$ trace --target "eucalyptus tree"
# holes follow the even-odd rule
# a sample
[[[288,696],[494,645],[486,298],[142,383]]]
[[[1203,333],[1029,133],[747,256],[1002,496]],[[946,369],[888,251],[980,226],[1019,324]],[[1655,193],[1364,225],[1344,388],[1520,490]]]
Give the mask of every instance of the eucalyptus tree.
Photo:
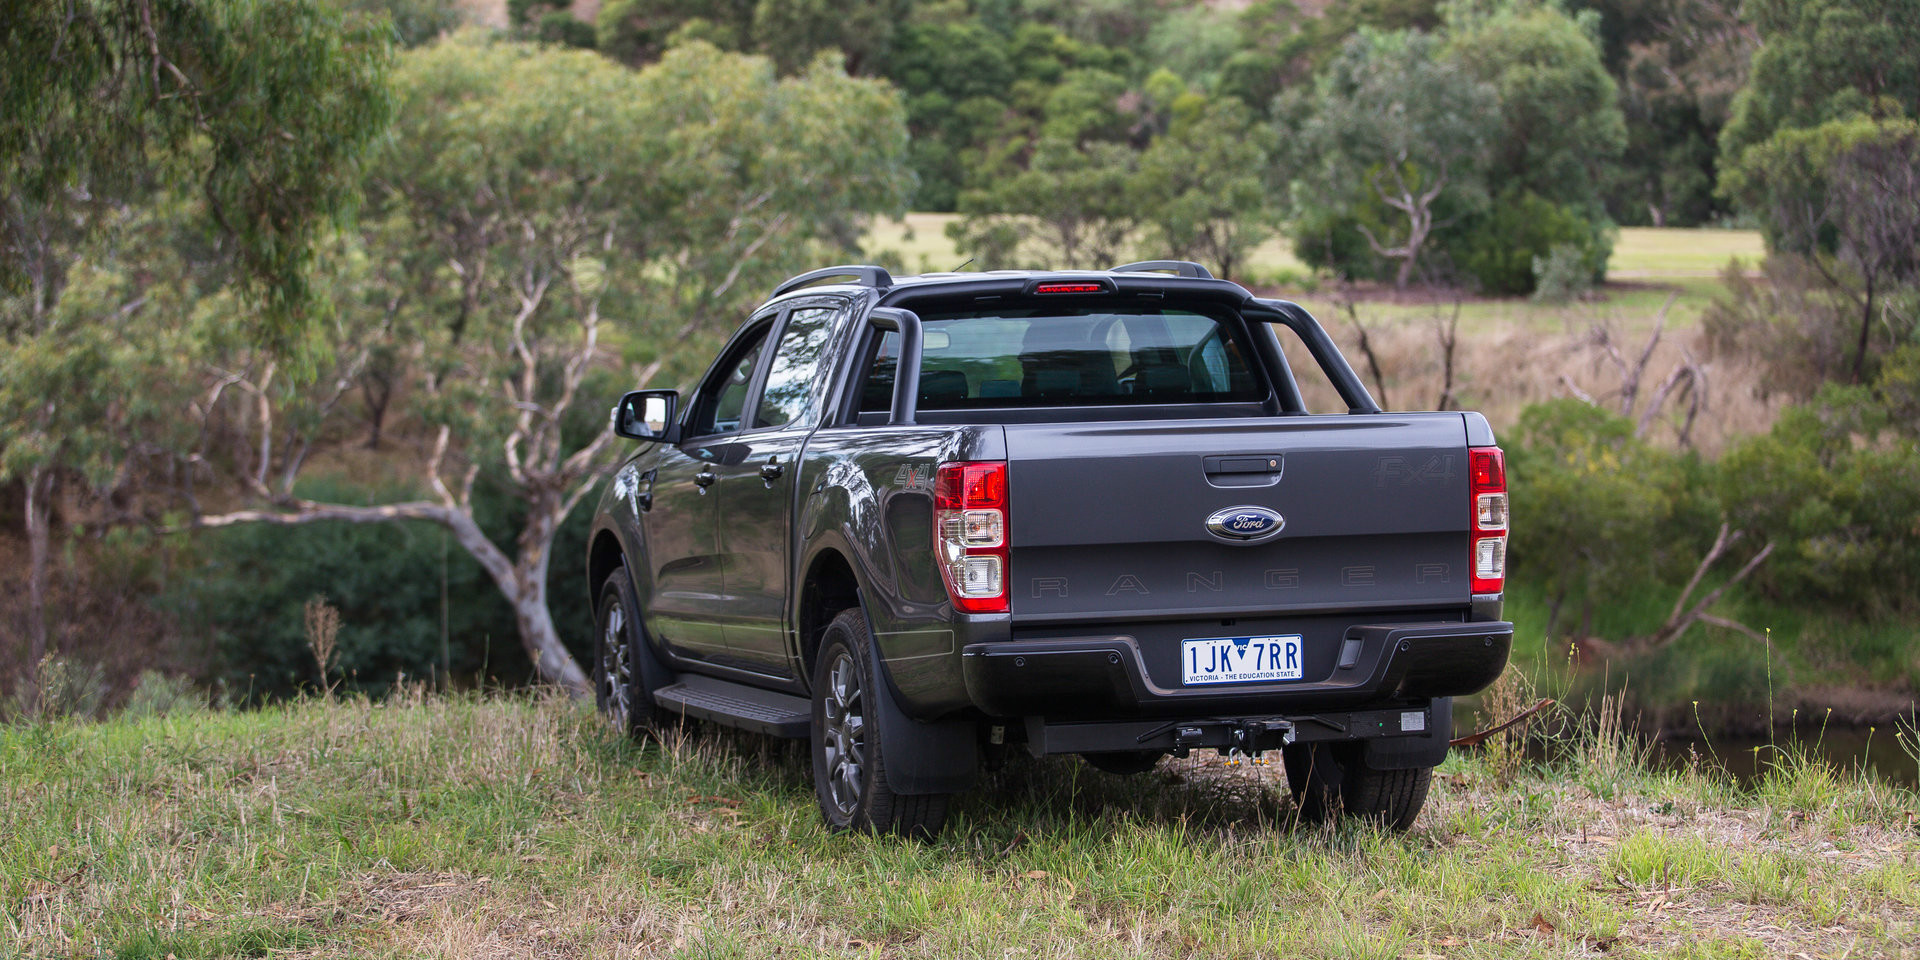
[[[1364,28],[1349,39],[1316,83],[1313,114],[1304,126],[1301,138],[1317,152],[1319,168],[1303,172],[1302,192],[1309,205],[1345,208],[1376,256],[1397,262],[1395,286],[1406,287],[1436,234],[1452,220],[1442,199],[1452,199],[1455,210],[1485,202],[1484,170],[1499,119],[1499,92],[1442,54],[1442,41],[1428,34],[1410,31],[1385,33]],[[1379,217],[1355,216],[1361,206],[1386,211]]]
[[[690,43],[637,73],[594,54],[499,42],[470,33],[404,56],[394,76],[400,109],[390,144],[372,165],[363,233],[374,291],[357,302],[384,319],[358,329],[407,343],[413,354],[407,381],[424,434],[419,498],[368,506],[313,501],[297,495],[302,441],[286,442],[265,413],[253,420],[261,467],[243,482],[257,507],[199,518],[200,525],[423,519],[444,525],[486,571],[515,612],[522,643],[541,678],[584,693],[588,678],[559,640],[548,605],[547,570],[555,533],[618,455],[603,410],[620,379],[641,384],[672,364],[688,339],[739,316],[778,277],[812,262],[851,230],[854,214],[900,211],[910,188],[903,111],[891,87],[846,75],[839,61],[825,57],[800,75],[781,79],[767,60]],[[505,485],[524,506],[524,519],[510,547],[492,541],[475,520],[473,492],[483,473]],[[272,357],[243,351],[224,367],[240,386],[232,400],[271,393]],[[295,434],[310,438],[324,427],[327,409]]]
[[[234,289],[248,306],[242,336],[303,366],[314,361],[312,326],[324,306],[308,285],[315,242],[351,209],[363,154],[388,121],[385,75],[390,56],[391,28],[336,13],[330,4],[307,0],[261,3],[178,0],[0,0],[0,482],[22,482],[29,547],[27,701],[33,697],[32,673],[48,646],[44,594],[55,486],[67,477],[99,485],[126,478],[135,447],[112,428],[146,398],[114,390],[164,354],[126,350],[120,335],[160,298],[99,277],[98,265],[152,224],[142,208],[155,197],[186,186],[200,197],[195,213],[204,225],[186,241],[204,248],[203,273]],[[85,296],[68,302],[78,280],[85,279]]]

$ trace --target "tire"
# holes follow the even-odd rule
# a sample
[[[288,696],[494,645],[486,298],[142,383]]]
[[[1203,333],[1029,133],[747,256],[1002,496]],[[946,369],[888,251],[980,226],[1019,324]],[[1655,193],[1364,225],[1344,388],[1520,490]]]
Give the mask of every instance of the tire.
[[[1397,832],[1409,830],[1423,806],[1431,783],[1432,767],[1393,770],[1374,770],[1364,766],[1364,744],[1350,742],[1335,744],[1325,743],[1289,746],[1283,749],[1283,760],[1290,789],[1305,822],[1318,823],[1345,815]]]
[[[939,832],[945,823],[949,798],[947,794],[897,795],[889,782],[878,729],[884,720],[868,692],[875,677],[871,661],[871,643],[864,617],[858,609],[849,609],[835,617],[823,634],[813,673],[811,748],[813,777],[822,814],[830,829],[928,838]]]
[[[653,662],[641,621],[640,606],[630,580],[623,566],[616,568],[603,584],[596,609],[596,650],[594,674],[597,707],[615,728],[629,736],[640,736],[659,718],[651,693],[656,671],[650,668]]]
[[[1154,769],[1163,753],[1157,752],[1104,752],[1081,754],[1087,764],[1103,772],[1117,776],[1129,776],[1144,773]]]

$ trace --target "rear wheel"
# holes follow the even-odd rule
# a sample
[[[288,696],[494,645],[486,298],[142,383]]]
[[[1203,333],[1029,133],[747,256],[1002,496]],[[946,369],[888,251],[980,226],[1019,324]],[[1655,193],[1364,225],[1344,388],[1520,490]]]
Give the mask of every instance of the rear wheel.
[[[878,730],[880,719],[871,695],[871,648],[864,618],[857,609],[840,613],[824,632],[814,670],[811,747],[814,782],[823,815],[830,828],[929,837],[944,825],[949,797],[945,794],[905,795],[896,793],[890,784]]]
[[[1294,745],[1283,749],[1283,759],[1290,789],[1305,821],[1318,823],[1340,815],[1358,818],[1397,832],[1411,827],[1425,801],[1431,781],[1432,767],[1393,770],[1372,770],[1364,764],[1364,744],[1350,742]]]

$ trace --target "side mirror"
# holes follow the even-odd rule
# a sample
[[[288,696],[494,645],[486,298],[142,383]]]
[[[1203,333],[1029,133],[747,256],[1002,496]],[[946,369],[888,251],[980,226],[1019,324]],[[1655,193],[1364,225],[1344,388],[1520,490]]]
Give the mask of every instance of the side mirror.
[[[611,411],[614,431],[619,436],[636,440],[673,442],[678,431],[675,419],[678,403],[678,395],[676,390],[648,390],[631,392],[624,395]]]

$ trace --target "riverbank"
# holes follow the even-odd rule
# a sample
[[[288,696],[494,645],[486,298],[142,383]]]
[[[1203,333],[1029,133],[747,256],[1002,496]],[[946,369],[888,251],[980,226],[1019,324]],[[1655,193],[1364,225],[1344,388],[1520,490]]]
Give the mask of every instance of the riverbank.
[[[1702,770],[1660,772],[1634,763],[1618,742],[1591,738],[1557,764],[1497,768],[1481,756],[1455,756],[1439,771],[1428,807],[1408,835],[1296,826],[1275,765],[1231,767],[1196,757],[1128,780],[1094,772],[1076,759],[1014,762],[960,802],[951,828],[932,844],[828,834],[820,827],[800,750],[765,738],[701,733],[668,748],[618,739],[582,705],[533,695],[437,698],[415,693],[379,703],[311,701],[251,712],[194,710],[157,717],[0,728],[0,942],[25,955],[210,956],[744,956],[1039,957],[1794,956],[1915,957],[1920,935],[1920,805],[1913,792],[1813,764],[1784,766],[1747,788]]]

